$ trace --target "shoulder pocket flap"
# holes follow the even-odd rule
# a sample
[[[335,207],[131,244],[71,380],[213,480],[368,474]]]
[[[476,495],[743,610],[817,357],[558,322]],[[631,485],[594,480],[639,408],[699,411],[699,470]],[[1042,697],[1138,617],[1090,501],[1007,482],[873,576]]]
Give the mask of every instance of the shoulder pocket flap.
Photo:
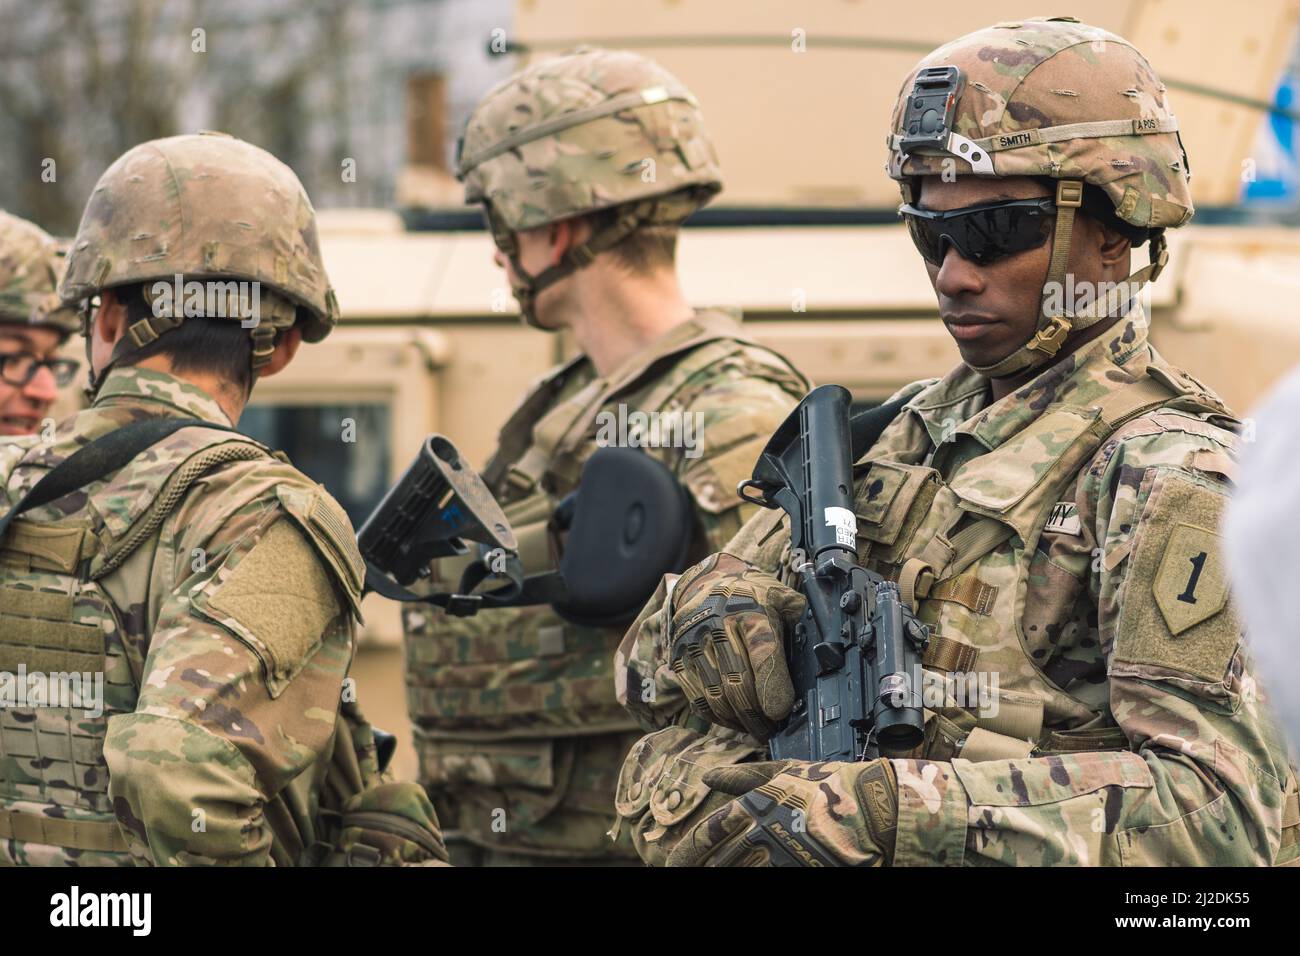
[[[1108,786],[1148,789],[1154,786],[1150,771],[1142,758],[1136,754],[1111,753],[1083,753],[1066,756],[1050,756],[1027,760],[990,761],[977,763],[959,758],[953,760],[952,765],[974,806],[1030,806],[1050,804],[1094,792]]]
[[[340,613],[337,595],[314,550],[307,546],[301,534],[288,521],[276,520],[251,549],[225,562],[191,599],[194,607],[245,643],[262,662],[272,697],[276,697],[299,672],[321,644],[325,629]]]
[[[920,510],[924,510],[933,499],[938,487],[938,472],[932,468],[887,461],[873,461],[864,477],[857,479],[854,509],[861,522],[858,532],[871,540],[887,545],[893,544],[919,500]]]
[[[1099,413],[1097,409],[1059,406],[1045,412],[1039,419],[988,454],[980,456],[954,474],[948,484],[960,498],[991,516],[1003,516],[1035,489],[1040,487],[1055,465],[1067,458],[1067,450],[1089,430]]]
[[[1218,532],[1226,497],[1212,480],[1166,467],[1158,473],[1133,535],[1131,563],[1124,581],[1115,656],[1116,662],[1162,666],[1208,682],[1222,682],[1240,639],[1242,628],[1230,601],[1227,569]]]
[[[324,561],[329,565],[347,600],[350,609],[358,622],[362,621],[360,603],[365,577],[365,565],[358,549],[350,520],[340,504],[321,487],[312,488],[287,486],[277,485],[277,496],[295,523],[311,542]]]

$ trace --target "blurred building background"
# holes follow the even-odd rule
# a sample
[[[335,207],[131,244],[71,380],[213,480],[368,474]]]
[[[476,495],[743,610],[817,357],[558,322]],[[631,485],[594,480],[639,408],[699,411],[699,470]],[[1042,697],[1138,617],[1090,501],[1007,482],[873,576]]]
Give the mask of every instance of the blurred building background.
[[[1007,15],[1016,3],[913,11],[871,0],[823,0],[809,5],[753,0],[740,20],[733,3],[560,0],[174,0],[0,1],[0,206],[64,234],[73,231],[87,193],[106,165],[135,142],[210,127],[259,143],[287,162],[303,179],[318,208],[456,206],[459,192],[448,174],[458,132],[477,98],[521,62],[517,54],[492,55],[490,45],[541,55],[580,42],[607,39],[659,56],[695,88],[713,125],[728,124],[720,137],[729,178],[725,205],[876,206],[885,183],[875,161],[881,110],[896,93],[896,75],[938,42]],[[1262,217],[1300,223],[1296,192],[1295,93],[1300,56],[1287,15],[1270,34],[1266,22],[1280,7],[1266,2],[1247,26],[1215,0],[1104,0],[1081,12],[1086,18],[1133,39],[1165,76],[1185,130],[1215,107],[1229,108],[1221,132],[1236,137],[1243,122],[1251,126],[1253,169],[1233,195],[1196,196],[1199,204]],[[1262,85],[1251,70],[1277,65],[1277,43],[1290,45],[1282,67]],[[804,31],[805,55],[790,56],[794,32]],[[1206,18],[1222,20],[1222,30],[1206,30]]]
[[[509,0],[160,0],[53,0],[39,4],[21,0],[0,1],[0,206],[63,234],[74,231],[89,190],[107,165],[130,146],[151,138],[206,128],[219,129],[267,148],[297,171],[318,207],[393,205],[403,170],[411,166],[418,182],[423,170],[445,169],[451,160],[458,128],[484,90],[511,71],[508,59],[488,56],[491,31],[507,29],[513,13]],[[345,176],[348,159],[355,161],[355,177]]]

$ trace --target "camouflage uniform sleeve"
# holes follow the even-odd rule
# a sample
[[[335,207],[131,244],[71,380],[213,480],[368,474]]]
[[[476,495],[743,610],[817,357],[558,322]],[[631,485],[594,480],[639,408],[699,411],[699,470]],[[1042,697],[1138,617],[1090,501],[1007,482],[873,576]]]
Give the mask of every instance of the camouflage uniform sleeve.
[[[1130,422],[1103,447],[1077,484],[1079,517],[1098,542],[1090,583],[1101,647],[1107,661],[1110,712],[1129,740],[1130,750],[978,762],[895,760],[900,806],[895,864],[1267,865],[1279,852],[1284,791],[1295,788],[1283,741],[1249,674],[1239,620],[1230,600],[1218,535],[1235,439],[1195,416],[1166,411]]]
[[[6,437],[0,438],[0,497],[4,497],[4,490],[7,486],[15,468],[22,459],[39,441],[39,436],[33,435],[24,436]],[[11,496],[11,504],[16,504],[21,495]]]
[[[704,730],[703,723],[689,716],[689,708],[670,665],[669,631],[673,610],[672,596],[680,574],[668,574],[662,578],[657,589],[625,634],[615,655],[615,690],[619,702],[647,730],[657,730],[672,725],[693,725]],[[779,574],[783,543],[789,542],[788,520],[780,510],[759,510],[721,550],[774,575]]]
[[[688,448],[675,464],[676,474],[691,493],[702,528],[708,554],[721,550],[758,508],[743,503],[736,492],[737,483],[751,476],[754,465],[770,436],[796,406],[804,388],[791,372],[760,362],[756,356],[744,354],[706,370],[703,381],[687,383],[692,395],[684,411],[698,422],[696,448]]]
[[[617,822],[610,835],[616,838],[625,827],[641,860],[650,865],[661,865],[678,841],[698,822],[733,798],[712,792],[703,782],[704,773],[714,768],[764,758],[766,746],[744,734],[704,722],[693,715],[669,664],[668,627],[672,614],[671,593],[681,575],[667,575],[625,636],[615,656],[616,693],[621,704],[650,732],[637,742],[624,760],[616,793]],[[781,544],[789,535],[780,533],[785,516],[780,511],[759,511],[723,549],[773,573],[778,570]]]
[[[132,609],[155,618],[136,711],[110,719],[105,751],[114,811],[138,863],[268,865],[272,833],[263,809],[266,802],[324,754],[331,740],[353,640],[352,608],[309,522],[299,523],[291,503],[296,472],[279,476],[278,488],[267,492],[266,462],[228,467],[203,495],[192,495],[163,526],[151,590],[162,595],[156,607]],[[233,511],[228,502],[240,499],[241,477],[260,482],[259,493]]]
[[[749,525],[771,530],[773,512],[742,504],[734,489],[750,473],[770,435],[796,405],[803,386],[792,373],[743,357],[706,370],[704,380],[686,385],[693,396],[686,411],[699,417],[698,455],[689,450],[674,463],[677,475],[692,495],[703,529],[707,554],[725,550],[755,564],[760,560],[758,545],[764,533],[754,534]],[[679,575],[666,575],[627,633],[616,654],[615,675],[617,699],[649,730],[682,722],[683,700],[665,656],[667,626],[671,616],[670,595]]]

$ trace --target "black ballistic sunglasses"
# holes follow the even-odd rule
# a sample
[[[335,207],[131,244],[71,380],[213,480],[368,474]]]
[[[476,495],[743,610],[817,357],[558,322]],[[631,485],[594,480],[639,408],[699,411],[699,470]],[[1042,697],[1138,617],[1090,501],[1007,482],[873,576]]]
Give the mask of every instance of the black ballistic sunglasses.
[[[924,259],[932,265],[941,266],[947,250],[945,245],[950,242],[963,258],[980,265],[989,264],[1007,256],[1039,247],[1050,237],[1057,205],[1051,197],[1003,201],[943,211],[921,209],[909,204],[900,205],[898,212],[906,223],[913,242]]]

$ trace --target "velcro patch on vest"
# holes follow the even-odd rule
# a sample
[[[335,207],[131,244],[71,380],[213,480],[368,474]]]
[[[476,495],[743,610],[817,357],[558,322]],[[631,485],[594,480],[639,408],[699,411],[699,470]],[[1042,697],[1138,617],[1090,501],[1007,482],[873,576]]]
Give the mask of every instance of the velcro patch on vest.
[[[1203,681],[1222,682],[1241,638],[1241,625],[1230,600],[1227,572],[1218,531],[1227,497],[1207,480],[1182,471],[1163,470],[1154,483],[1135,532],[1132,557],[1122,595],[1115,659],[1119,663],[1150,664],[1181,671]]]
[[[1078,536],[1082,534],[1081,523],[1077,507],[1074,502],[1065,501],[1054,504],[1044,529],[1044,533],[1057,533]]]
[[[322,487],[309,488],[298,485],[281,484],[276,490],[278,498],[300,530],[315,546],[321,557],[333,571],[357,621],[361,622],[360,603],[365,575],[365,566],[356,544],[355,534],[345,511]]]
[[[1177,636],[1222,610],[1228,600],[1228,581],[1223,559],[1220,554],[1220,536],[1213,531],[1193,524],[1179,522],[1172,530],[1152,586],[1152,592],[1172,635]]]
[[[206,612],[251,647],[262,662],[273,696],[277,696],[321,644],[325,629],[341,610],[332,581],[316,551],[289,520],[276,521],[251,550],[242,556],[229,574],[219,570],[220,583],[206,595]]]

